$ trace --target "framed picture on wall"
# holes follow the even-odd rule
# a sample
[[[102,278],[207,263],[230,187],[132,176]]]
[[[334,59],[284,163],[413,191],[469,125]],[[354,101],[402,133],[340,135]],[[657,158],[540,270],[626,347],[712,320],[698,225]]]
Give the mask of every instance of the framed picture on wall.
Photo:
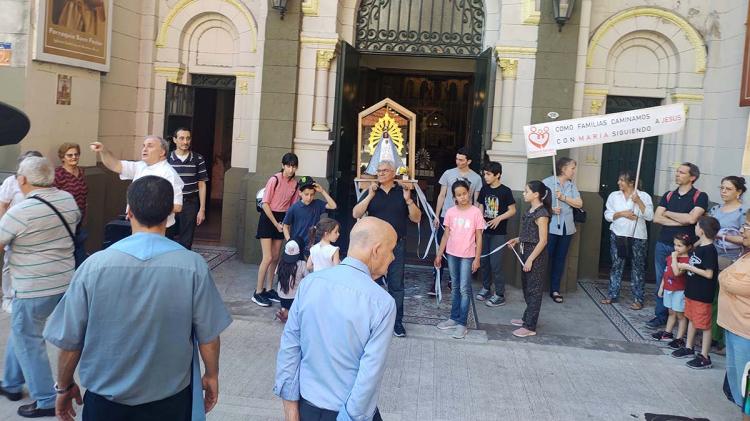
[[[112,22],[113,0],[37,0],[37,9],[33,58],[36,60],[63,64],[106,72],[109,72]]]

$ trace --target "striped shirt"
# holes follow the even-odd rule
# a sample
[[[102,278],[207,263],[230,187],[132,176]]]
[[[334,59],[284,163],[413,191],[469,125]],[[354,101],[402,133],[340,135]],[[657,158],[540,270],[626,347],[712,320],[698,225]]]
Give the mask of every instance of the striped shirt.
[[[183,197],[198,193],[198,181],[208,181],[208,177],[205,160],[200,154],[191,151],[184,161],[174,151],[168,156],[168,161],[180,176],[184,182],[183,193]]]
[[[29,193],[24,200],[8,210],[0,221],[0,244],[10,244],[12,252],[9,263],[12,282],[18,298],[35,298],[56,295],[65,292],[74,272],[75,263],[73,255],[74,247],[73,242],[61,220],[46,204],[30,197],[35,195],[45,199],[58,209],[72,229],[79,223],[81,214],[72,195],[64,191],[53,187],[36,189]]]

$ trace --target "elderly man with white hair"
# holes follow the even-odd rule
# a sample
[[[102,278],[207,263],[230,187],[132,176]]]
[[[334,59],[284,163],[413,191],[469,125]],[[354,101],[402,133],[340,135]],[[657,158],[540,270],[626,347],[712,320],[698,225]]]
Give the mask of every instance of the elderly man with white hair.
[[[40,157],[28,157],[20,163],[16,177],[25,199],[8,210],[0,221],[0,246],[9,244],[11,249],[10,272],[16,294],[14,299],[10,333],[6,347],[4,371],[0,394],[15,402],[22,398],[23,383],[27,384],[33,403],[19,407],[18,414],[23,417],[54,416],[56,395],[45,343],[42,334],[46,321],[67,289],[75,270],[74,243],[65,226],[74,227],[80,222],[81,213],[72,195],[54,187],[54,166],[48,159]]]
[[[182,193],[184,184],[180,176],[167,161],[170,143],[158,136],[150,135],[144,139],[141,151],[141,161],[135,161],[119,160],[99,142],[90,143],[91,150],[99,154],[104,165],[110,170],[119,174],[121,180],[136,180],[147,175],[154,175],[168,180],[172,185],[174,191],[173,212],[167,219],[167,229],[175,223],[175,213],[181,212],[183,201]]]

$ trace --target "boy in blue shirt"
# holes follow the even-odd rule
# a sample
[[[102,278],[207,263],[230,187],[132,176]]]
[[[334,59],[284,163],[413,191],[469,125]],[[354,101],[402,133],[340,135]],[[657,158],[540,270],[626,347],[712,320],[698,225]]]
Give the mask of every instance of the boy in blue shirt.
[[[290,240],[294,240],[304,248],[306,254],[310,247],[308,240],[308,233],[311,227],[317,224],[322,214],[329,210],[336,210],[337,204],[328,193],[309,176],[304,176],[299,178],[299,185],[298,187],[300,200],[294,203],[287,211],[283,221],[283,231],[286,241]],[[321,193],[325,200],[315,199],[316,193]]]

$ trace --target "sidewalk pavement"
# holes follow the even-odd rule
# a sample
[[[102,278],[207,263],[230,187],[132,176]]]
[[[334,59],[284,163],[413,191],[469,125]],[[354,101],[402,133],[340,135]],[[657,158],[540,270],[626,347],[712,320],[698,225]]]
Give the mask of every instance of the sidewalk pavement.
[[[385,421],[428,420],[644,420],[646,412],[707,418],[716,421],[741,419],[738,408],[726,400],[721,390],[724,373],[723,357],[714,357],[714,369],[698,371],[687,368],[682,360],[675,360],[668,356],[665,349],[653,344],[627,341],[583,291],[566,295],[566,303],[561,306],[544,300],[539,336],[527,339],[512,338],[505,313],[515,315],[523,307],[518,289],[508,288],[509,305],[495,309],[478,306],[481,330],[472,330],[465,340],[456,340],[431,326],[407,324],[407,338],[393,338],[381,390],[379,407]],[[249,294],[255,282],[257,267],[232,258],[214,268],[216,283],[236,320],[222,336],[222,344],[219,404],[207,419],[219,421],[248,420],[258,421],[283,420],[281,401],[272,393],[276,354],[283,325],[272,319],[277,307],[261,308],[250,302]],[[18,406],[30,401],[13,402],[0,398],[0,420],[21,419],[14,414]],[[0,317],[0,345],[3,350],[9,329],[9,316],[3,313]],[[56,350],[50,346],[50,357],[55,366]],[[586,329],[576,324],[587,319]]]

